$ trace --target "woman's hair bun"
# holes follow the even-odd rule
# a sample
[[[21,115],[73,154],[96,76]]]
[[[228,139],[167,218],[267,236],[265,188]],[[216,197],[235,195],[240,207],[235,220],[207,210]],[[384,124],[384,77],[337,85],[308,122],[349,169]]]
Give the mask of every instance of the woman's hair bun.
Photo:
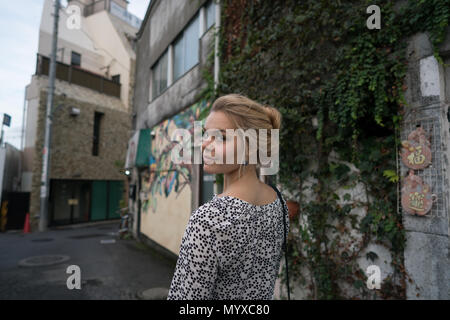
[[[281,113],[276,109],[270,106],[264,106],[264,109],[272,125],[272,128],[275,129],[279,129],[281,125]]]

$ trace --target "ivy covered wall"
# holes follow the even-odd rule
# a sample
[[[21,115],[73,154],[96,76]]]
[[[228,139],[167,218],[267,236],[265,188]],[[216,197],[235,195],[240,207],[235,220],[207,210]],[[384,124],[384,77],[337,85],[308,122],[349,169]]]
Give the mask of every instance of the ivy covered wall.
[[[420,32],[427,34],[433,46],[436,59],[442,64],[437,48],[445,36],[450,16],[450,0],[384,1],[308,0],[304,1],[222,0],[222,27],[220,31],[220,78],[218,91],[213,94],[212,75],[205,74],[210,83],[207,95],[210,99],[228,93],[241,93],[262,103],[274,106],[282,113],[283,121],[280,133],[280,164],[279,181],[283,187],[300,205],[300,218],[292,224],[294,230],[288,239],[289,255],[289,276],[305,298],[324,299],[357,298],[406,298],[406,282],[411,280],[404,268],[405,232],[398,209],[399,176],[396,167],[396,154],[399,149],[399,132],[402,116],[408,106],[404,98],[404,79],[407,68],[406,46],[409,37]],[[377,259],[387,260],[391,269],[384,275],[381,290],[369,290],[366,286],[367,277],[361,261],[373,262]],[[369,30],[366,23],[370,15],[366,11],[367,7],[375,4],[381,8],[381,28]]]

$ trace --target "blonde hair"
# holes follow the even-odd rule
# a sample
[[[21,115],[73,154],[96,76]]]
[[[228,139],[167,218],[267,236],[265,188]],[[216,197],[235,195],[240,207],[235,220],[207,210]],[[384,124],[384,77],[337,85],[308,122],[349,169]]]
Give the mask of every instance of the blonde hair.
[[[251,129],[267,129],[267,156],[271,156],[271,129],[280,129],[281,123],[281,115],[279,111],[271,106],[263,105],[244,96],[239,94],[227,94],[229,95],[222,96],[215,100],[211,109],[211,112],[215,112],[220,111],[227,115],[231,121],[235,124],[236,128],[240,128],[244,130]],[[257,157],[258,166],[260,163],[259,154]],[[259,151],[259,135],[257,138],[258,149]]]

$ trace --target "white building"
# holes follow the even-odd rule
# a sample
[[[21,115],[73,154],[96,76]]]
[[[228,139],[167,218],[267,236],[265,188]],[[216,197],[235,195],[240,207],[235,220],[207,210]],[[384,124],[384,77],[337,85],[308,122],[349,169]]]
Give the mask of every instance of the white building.
[[[55,159],[58,168],[52,173],[53,160],[50,165],[50,179],[64,180],[74,184],[79,180],[90,181],[98,180],[111,181],[119,179],[111,162],[125,159],[126,147],[118,151],[122,145],[120,136],[128,139],[130,121],[129,117],[133,96],[135,63],[134,42],[141,20],[127,12],[127,0],[68,0],[67,7],[62,6],[59,13],[55,91],[54,111],[61,114],[60,110],[72,107],[85,108],[77,119],[77,125],[72,127],[73,122],[67,113],[53,125],[59,141],[63,135],[67,142],[72,140],[72,148],[57,143],[52,149],[52,153],[57,152]],[[24,159],[22,178],[22,191],[31,192],[30,201],[30,211],[32,216],[39,212],[39,189],[42,166],[42,143],[41,139],[44,129],[43,117],[49,70],[54,19],[54,0],[45,0],[42,13],[39,31],[39,44],[37,49],[36,71],[26,89],[26,97]],[[103,115],[101,130],[105,133],[100,146],[95,146],[100,120]],[[103,156],[99,156],[93,149],[103,148]],[[106,153],[115,153],[114,160],[107,159]],[[79,173],[64,173],[75,168],[79,169]],[[61,163],[66,164],[67,170],[61,168]],[[60,101],[65,99],[71,103],[65,103]],[[71,159],[71,155],[79,156],[76,158]]]

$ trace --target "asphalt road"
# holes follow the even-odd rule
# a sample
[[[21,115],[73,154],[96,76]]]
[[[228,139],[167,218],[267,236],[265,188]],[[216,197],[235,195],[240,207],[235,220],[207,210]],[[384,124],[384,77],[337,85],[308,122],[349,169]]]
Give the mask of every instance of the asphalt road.
[[[46,232],[37,232],[30,234],[19,232],[0,233],[0,299],[54,299],[105,300],[118,299],[123,300],[140,299],[143,291],[154,288],[169,288],[175,268],[175,262],[170,261],[145,245],[138,242],[133,239],[121,240],[117,238],[118,224],[114,223],[59,229],[52,229]],[[69,265],[76,265],[80,267],[81,275],[81,289],[68,289],[67,280],[72,274],[65,273]],[[31,261],[40,264],[51,262],[50,258],[25,260],[25,267],[20,262],[27,258],[45,255],[57,255],[68,256],[68,260],[52,265],[41,265],[29,266]],[[101,243],[103,240],[115,240],[115,243]]]

